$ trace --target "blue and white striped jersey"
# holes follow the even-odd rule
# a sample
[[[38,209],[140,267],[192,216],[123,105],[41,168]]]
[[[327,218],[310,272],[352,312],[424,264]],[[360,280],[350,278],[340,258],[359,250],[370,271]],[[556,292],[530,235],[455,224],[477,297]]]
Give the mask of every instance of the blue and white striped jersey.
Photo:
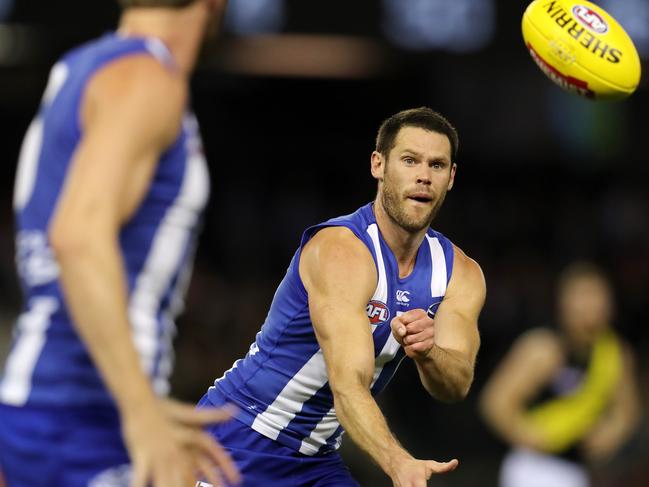
[[[112,400],[73,326],[64,301],[58,277],[59,269],[48,240],[47,230],[63,186],[71,159],[82,135],[80,120],[80,103],[89,80],[99,69],[125,56],[150,55],[171,70],[175,69],[171,54],[162,42],[153,38],[134,38],[110,34],[69,52],[54,66],[38,113],[29,128],[22,146],[16,180],[14,202],[16,221],[16,261],[25,299],[24,309],[16,324],[13,343],[0,384],[0,402],[12,405],[91,405],[112,404]],[[127,280],[129,296],[129,315],[136,347],[157,393],[167,393],[173,356],[171,339],[175,332],[174,317],[183,307],[183,296],[191,270],[197,230],[209,191],[209,180],[197,123],[193,115],[187,111],[176,141],[161,155],[148,191],[132,218],[120,230],[119,239]]]
[[[375,355],[375,369],[371,391],[376,396],[387,384],[405,355],[401,347],[391,334],[390,321],[392,317],[411,309],[422,308],[434,314],[443,298],[452,273],[453,259],[453,245],[443,235],[430,229],[418,251],[414,269],[408,277],[400,280],[396,259],[380,234],[371,203],[352,214],[330,220],[307,230],[275,295],[267,318],[245,358],[237,361],[208,391],[208,397],[212,396],[215,404],[221,404],[223,396],[241,408],[237,418],[258,432],[289,447],[308,455],[324,453],[339,448],[343,431],[337,419],[322,352],[318,344],[310,318],[307,293],[299,276],[298,265],[302,248],[319,229],[332,226],[346,226],[368,247],[374,259],[378,273],[378,283],[373,296],[367,306],[368,324],[372,329]]]

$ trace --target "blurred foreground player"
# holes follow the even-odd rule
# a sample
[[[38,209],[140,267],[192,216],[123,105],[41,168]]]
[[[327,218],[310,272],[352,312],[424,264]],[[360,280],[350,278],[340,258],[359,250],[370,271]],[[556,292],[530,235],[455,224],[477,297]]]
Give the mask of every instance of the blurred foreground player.
[[[0,461],[9,487],[62,486],[188,486],[199,471],[216,481],[216,465],[234,480],[237,474],[227,455],[201,427],[229,416],[224,410],[196,411],[194,407],[157,398],[167,393],[172,357],[173,319],[182,306],[182,297],[189,274],[198,225],[210,188],[197,125],[188,107],[188,79],[202,43],[222,15],[225,0],[121,0],[125,8],[118,31],[70,51],[54,66],[39,112],[25,137],[19,163],[14,202],[17,224],[17,264],[26,300],[0,386]]]
[[[604,461],[613,455],[629,437],[639,420],[639,405],[630,349],[622,342],[611,327],[613,316],[613,299],[610,285],[599,269],[589,263],[574,263],[563,271],[558,284],[558,329],[540,328],[529,331],[517,340],[484,389],[481,401],[485,420],[513,449],[506,457],[501,470],[500,483],[501,487],[586,487],[590,484],[585,464]]]
[[[413,458],[395,439],[373,397],[385,387],[405,355],[416,361],[421,381],[430,394],[444,402],[464,399],[473,380],[474,364],[479,345],[477,322],[485,297],[485,283],[479,266],[446,238],[429,227],[454,181],[458,140],[455,130],[443,117],[427,108],[403,111],[387,119],[380,128],[371,162],[371,173],[378,182],[377,199],[349,215],[336,218],[307,229],[285,277],[276,292],[268,317],[249,353],[212,386],[199,405],[208,406],[232,402],[240,408],[235,421],[211,428],[213,434],[228,450],[240,469],[245,486],[357,486],[336,451],[344,429],[399,487],[425,486],[432,474],[447,472],[457,467],[457,459],[446,463]]]

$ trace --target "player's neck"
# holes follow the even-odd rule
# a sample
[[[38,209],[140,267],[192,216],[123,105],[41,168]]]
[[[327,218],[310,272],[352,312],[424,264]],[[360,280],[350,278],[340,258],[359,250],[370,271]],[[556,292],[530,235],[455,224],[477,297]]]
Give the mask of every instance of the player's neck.
[[[196,2],[189,6],[181,9],[159,8],[131,8],[125,11],[120,21],[119,28],[120,35],[154,37],[160,39],[170,51],[178,67],[183,74],[189,75],[193,70],[204,35],[209,16],[209,12],[203,2]]]
[[[407,231],[392,219],[383,207],[378,197],[374,204],[374,212],[378,226],[385,241],[395,257],[399,268],[399,277],[403,278],[408,276],[414,268],[417,254],[420,246],[427,232],[427,227],[416,233]]]

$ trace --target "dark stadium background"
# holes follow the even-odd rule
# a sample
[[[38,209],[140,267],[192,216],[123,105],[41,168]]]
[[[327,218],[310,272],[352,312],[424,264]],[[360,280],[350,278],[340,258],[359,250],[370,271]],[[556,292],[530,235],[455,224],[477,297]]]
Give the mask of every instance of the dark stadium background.
[[[367,170],[376,130],[383,118],[403,108],[427,105],[442,112],[459,128],[461,144],[456,185],[434,225],[480,263],[487,277],[488,297],[480,322],[482,342],[473,390],[465,402],[447,407],[428,398],[420,386],[413,366],[406,362],[380,400],[395,434],[417,456],[439,459],[460,458],[461,466],[454,474],[432,479],[435,486],[495,486],[498,461],[506,449],[480,421],[475,401],[486,378],[514,338],[529,327],[553,323],[553,281],[559,268],[574,259],[594,259],[610,273],[616,288],[619,307],[616,326],[637,352],[638,376],[646,413],[649,403],[649,135],[649,76],[631,99],[620,103],[592,103],[561,92],[538,71],[521,43],[520,20],[526,2],[415,0],[230,0],[242,8],[230,16],[221,44],[208,49],[193,81],[193,105],[201,123],[213,187],[193,279],[177,339],[177,367],[173,382],[175,395],[194,402],[247,349],[264,318],[276,285],[281,279],[305,226],[351,211],[373,198],[375,185]],[[65,49],[113,28],[119,15],[113,0],[0,1],[0,175],[0,356],[7,352],[10,327],[21,304],[14,270],[11,198],[16,161],[22,135],[37,107],[50,65]],[[648,486],[649,436],[646,424],[621,456],[597,469],[598,486]],[[619,0],[615,8],[645,57],[649,59],[649,1]],[[347,442],[343,453],[362,485],[389,485],[386,477]],[[390,6],[413,14],[402,17]]]

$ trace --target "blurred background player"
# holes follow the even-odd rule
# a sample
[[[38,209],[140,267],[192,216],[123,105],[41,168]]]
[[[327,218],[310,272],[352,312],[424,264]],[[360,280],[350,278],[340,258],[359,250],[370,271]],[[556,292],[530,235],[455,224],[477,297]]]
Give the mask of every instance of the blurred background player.
[[[9,486],[187,486],[197,471],[211,479],[219,478],[214,472],[217,464],[233,482],[237,473],[222,449],[200,427],[227,417],[227,412],[215,410],[194,411],[194,407],[157,398],[166,394],[171,367],[174,318],[181,308],[202,211],[208,197],[209,181],[196,120],[187,108],[188,80],[203,41],[215,28],[224,8],[225,0],[121,0],[124,11],[118,30],[69,52],[54,66],[38,113],[24,139],[15,186],[16,244],[18,269],[25,296],[25,308],[17,322],[14,341],[0,386],[0,462]]]
[[[500,482],[501,487],[584,487],[590,485],[586,465],[607,460],[628,440],[638,423],[640,410],[631,349],[613,331],[614,307],[612,291],[608,280],[598,268],[589,263],[574,263],[566,268],[560,276],[557,287],[558,329],[539,328],[529,331],[518,339],[484,388],[481,403],[485,420],[499,436],[513,447],[501,467]]]
[[[402,447],[391,432],[374,398],[387,384],[406,355],[415,361],[423,387],[434,397],[447,403],[464,399],[471,385],[479,342],[477,320],[485,298],[485,283],[479,265],[430,226],[455,180],[458,139],[455,129],[441,116],[426,107],[399,112],[382,123],[371,158],[371,173],[378,182],[377,198],[354,213],[308,228],[272,303],[269,315],[248,354],[215,382],[201,402],[202,407],[232,402],[240,408],[235,421],[214,427],[211,432],[231,453],[247,485],[358,486],[337,453],[344,430],[380,467],[398,487],[424,486],[432,474],[454,470],[458,460],[443,463],[415,458]]]

